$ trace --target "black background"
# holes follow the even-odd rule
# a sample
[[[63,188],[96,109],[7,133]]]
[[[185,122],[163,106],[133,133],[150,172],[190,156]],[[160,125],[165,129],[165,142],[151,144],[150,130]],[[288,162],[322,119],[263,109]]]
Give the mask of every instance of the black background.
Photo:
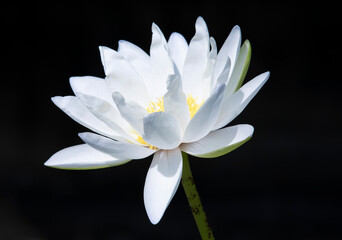
[[[249,39],[252,46],[252,60],[246,80],[268,70],[272,73],[270,79],[246,109],[232,124],[249,123],[255,127],[255,133],[251,141],[226,156],[214,159],[190,159],[195,180],[216,239],[341,239],[341,156],[341,99],[340,95],[341,19],[338,5],[327,4],[311,5],[234,2],[208,2],[179,3],[171,1],[152,4],[129,2],[61,3],[61,1],[45,3],[7,3],[1,7],[2,39],[1,115],[0,186],[0,239],[188,239],[200,239],[181,186],[160,223],[155,226],[149,222],[143,204],[143,191],[144,181],[151,158],[132,162],[119,167],[90,171],[65,171],[44,167],[43,163],[55,152],[65,147],[82,143],[76,133],[86,131],[51,103],[51,96],[72,95],[68,77],[88,75],[104,77],[98,50],[99,44],[117,49],[117,41],[123,39],[132,42],[148,52],[151,38],[151,24],[155,21],[167,38],[174,31],[181,32],[189,42],[195,31],[194,26],[197,17],[202,16],[220,48],[234,25],[238,24],[242,30],[243,41]]]

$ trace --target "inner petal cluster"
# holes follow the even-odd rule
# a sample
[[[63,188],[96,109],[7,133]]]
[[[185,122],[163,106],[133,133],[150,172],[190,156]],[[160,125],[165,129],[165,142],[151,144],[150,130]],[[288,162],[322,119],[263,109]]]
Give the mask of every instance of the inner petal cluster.
[[[197,100],[199,99],[194,97],[190,94],[188,94],[187,97],[187,102],[189,109],[190,114],[190,118],[194,118],[193,117],[203,104],[205,100]],[[149,114],[157,112],[164,112],[164,99],[165,98],[162,97],[158,98],[154,101],[151,101],[146,109]],[[133,132],[135,136],[135,140],[144,145],[146,145],[151,149],[155,150],[158,148],[154,146],[149,144],[144,141],[143,137],[133,130]]]

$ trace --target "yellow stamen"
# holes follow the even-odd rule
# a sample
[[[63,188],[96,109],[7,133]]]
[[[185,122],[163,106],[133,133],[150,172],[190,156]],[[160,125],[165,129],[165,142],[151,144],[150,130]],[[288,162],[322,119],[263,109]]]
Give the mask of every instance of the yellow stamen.
[[[147,145],[150,149],[155,150],[159,149],[158,148],[145,142],[143,138],[134,130],[132,130],[132,134],[135,136],[135,140],[140,143],[144,145]]]
[[[194,98],[191,94],[188,94],[187,97],[187,103],[189,108],[190,114],[190,118],[192,118],[196,113],[202,105],[204,102],[204,100],[203,100],[199,103],[197,102],[198,98]]]
[[[191,94],[187,94],[187,102],[189,109],[190,114],[190,118],[192,118],[204,103],[204,100],[198,102],[198,98],[194,98]],[[155,101],[151,101],[146,109],[148,113],[152,113],[164,111],[164,100],[162,96]],[[147,145],[150,149],[157,150],[158,148],[147,143],[144,140],[138,133],[133,130],[132,133],[134,134],[135,138],[136,141],[144,145]]]
[[[150,102],[146,110],[149,112],[147,113],[152,113],[159,112],[163,111],[164,113],[164,100],[162,96],[161,98],[157,98],[157,101],[153,102],[153,101]]]

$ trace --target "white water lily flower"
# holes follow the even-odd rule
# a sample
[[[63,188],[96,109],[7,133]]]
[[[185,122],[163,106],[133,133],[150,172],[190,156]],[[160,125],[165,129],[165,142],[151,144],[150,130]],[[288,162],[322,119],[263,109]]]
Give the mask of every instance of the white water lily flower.
[[[71,118],[96,133],[87,132],[78,134],[85,143],[64,149],[54,154],[44,165],[64,169],[94,169],[121,165],[133,159],[142,159],[154,154],[152,162],[147,174],[144,190],[144,202],[149,219],[154,224],[159,222],[177,189],[182,175],[182,151],[191,155],[204,158],[218,157],[235,149],[250,139],[254,130],[252,126],[245,124],[222,128],[239,115],[268,79],[269,72],[259,75],[241,87],[250,62],[251,48],[247,39],[241,47],[241,32],[238,26],[234,27],[218,53],[214,38],[210,37],[205,22],[200,16],[195,23],[196,32],[189,45],[182,35],[174,32],[167,41],[157,25],[152,25],[152,41],[149,55],[138,47],[126,41],[119,41],[118,51],[105,47],[100,47],[101,58],[106,76],[105,79],[87,76],[70,78],[70,84],[76,96],[53,97],[52,101]]]

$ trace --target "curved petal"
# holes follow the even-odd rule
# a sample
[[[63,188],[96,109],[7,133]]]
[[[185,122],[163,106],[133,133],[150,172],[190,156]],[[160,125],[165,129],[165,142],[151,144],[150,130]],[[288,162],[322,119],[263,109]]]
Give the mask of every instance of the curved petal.
[[[252,136],[254,129],[252,125],[242,124],[217,130],[210,133],[208,135],[196,142],[190,143],[185,143],[180,146],[181,150],[191,155],[203,158],[212,158],[221,156],[237,148],[242,145],[249,140]]]
[[[202,84],[201,86],[203,73],[205,72],[208,63],[209,51],[209,35],[206,23],[205,22],[202,17],[198,17],[195,24],[196,32],[194,36],[190,42],[187,55],[185,60],[182,77],[183,79],[183,89],[185,93],[190,94],[196,97],[202,98]]]
[[[101,57],[105,71],[106,76],[106,80],[110,93],[119,92],[124,95],[127,100],[132,101],[138,102],[146,106],[149,102],[149,96],[146,88],[144,82],[130,63],[122,56],[117,52],[109,48],[100,46]]]
[[[116,105],[121,115],[134,129],[139,135],[142,135],[143,131],[143,118],[148,114],[147,110],[140,106],[140,105],[133,102],[126,102],[123,96],[118,92],[114,92],[113,94],[113,98]]]
[[[217,57],[214,70],[214,75],[216,79],[220,73],[221,73],[226,61],[227,57],[229,57],[231,62],[231,69],[235,69],[234,68],[237,57],[238,56],[241,43],[241,31],[239,26],[234,26],[226,40],[220,50],[217,56]],[[232,70],[229,75],[229,78],[231,75]]]
[[[211,36],[209,40],[211,48],[211,49],[208,56],[208,59],[206,68],[202,76],[202,97],[203,99],[207,99],[210,95],[210,94],[216,85],[217,85],[216,80],[216,78],[214,82],[213,75],[213,70],[217,55],[217,47],[215,39],[212,37]]]
[[[137,71],[140,76],[140,73],[144,73],[146,70],[146,68],[149,64],[149,55],[139,47],[135,45],[134,44],[124,40],[120,40],[118,43],[118,53],[124,57]]]
[[[129,159],[116,159],[109,155],[102,152],[98,151],[91,147],[86,144],[82,144],[63,149],[59,151],[50,157],[44,164],[46,166],[62,169],[75,170],[86,170],[103,168],[121,165],[130,161]]]
[[[150,78],[151,66],[150,57],[147,53],[137,46],[132,43],[129,42],[124,40],[120,40],[118,44],[118,53],[122,55],[133,67],[137,72],[138,74],[143,80],[145,82]]]
[[[181,128],[178,122],[171,114],[164,112],[156,112],[151,114],[150,114],[143,119],[144,126],[144,130],[143,139],[148,143],[160,149],[173,149],[179,146],[181,142]]]
[[[144,202],[147,214],[152,224],[156,224],[159,222],[172,199],[179,185],[181,178],[183,165],[181,152],[177,147],[176,149],[167,151],[159,151],[154,154],[153,160],[147,174],[145,182],[144,191]]]
[[[82,103],[77,97],[73,96],[67,96],[63,97],[58,96],[51,98],[54,104],[67,114],[70,117],[75,121],[87,128],[93,131],[106,136],[116,139],[120,138],[120,134],[109,127],[103,122],[93,115]]]
[[[182,73],[184,64],[188,50],[188,44],[184,37],[180,34],[175,32],[173,33],[172,33],[168,41],[169,51],[170,49],[170,55],[178,69],[179,72]]]
[[[88,108],[90,112],[109,127],[119,134],[122,137],[116,140],[124,140],[124,138],[130,141],[135,141],[133,137],[129,133],[131,129],[130,125],[122,118],[118,110],[109,103],[99,98],[92,96],[84,94],[78,93],[78,96],[84,105]]]
[[[165,38],[162,32],[157,25],[153,23],[152,26],[152,42],[150,48],[150,55],[151,67],[150,78],[145,80],[147,80],[146,85],[150,95],[154,100],[164,95],[166,91],[166,82],[169,75],[174,73],[174,67],[172,62],[169,56],[169,51],[167,43]]]
[[[233,95],[224,97],[220,113],[214,128],[212,129],[214,130],[218,129],[226,125],[237,117],[244,109],[257,93],[269,78],[270,74],[268,71],[264,73],[259,75],[253,79],[248,82],[237,91]]]
[[[140,159],[145,158],[151,155],[157,151],[149,148],[129,143],[120,142],[104,137],[100,135],[88,132],[84,133],[79,133],[79,137],[86,143],[90,146],[97,150],[107,154],[115,158],[122,159]]]
[[[185,131],[182,142],[192,142],[197,141],[207,135],[211,131],[215,124],[220,111],[224,94],[225,88],[225,84],[219,84],[213,91],[210,97],[206,100],[202,106],[190,121]]]
[[[105,79],[89,76],[84,76],[82,77],[72,77],[69,79],[71,87],[76,96],[80,93],[89,95],[94,96],[98,98],[100,98],[112,104],[114,104],[114,103],[111,97],[111,93],[110,93],[107,85]]]
[[[226,96],[232,95],[235,92],[240,88],[244,80],[248,70],[250,64],[251,56],[251,47],[250,43],[247,39],[242,46],[240,50],[239,55],[234,68],[228,84],[226,90]]]
[[[187,103],[187,99],[182,89],[182,83],[179,75],[177,74],[173,74],[175,75],[170,75],[168,80],[167,83],[167,87],[168,91],[164,96],[164,109],[166,113],[169,113],[175,117],[178,121],[181,127],[183,133],[190,119],[190,113],[189,108]]]
[[[224,67],[221,73],[217,79],[217,83],[223,83],[227,85],[229,79],[229,75],[231,68],[231,62],[229,56],[226,60],[225,66]]]

